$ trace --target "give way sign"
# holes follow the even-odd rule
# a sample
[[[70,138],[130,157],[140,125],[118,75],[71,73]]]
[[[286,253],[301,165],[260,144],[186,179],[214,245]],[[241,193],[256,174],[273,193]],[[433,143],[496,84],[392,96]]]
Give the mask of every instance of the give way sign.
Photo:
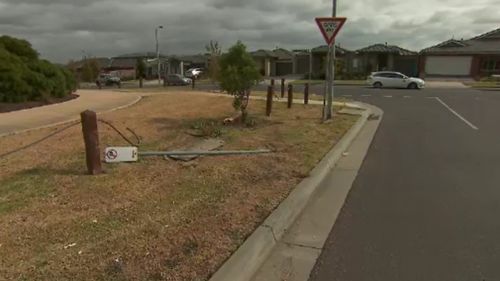
[[[334,40],[337,34],[345,23],[346,19],[345,17],[321,17],[315,19],[318,26],[327,44],[330,46]]]

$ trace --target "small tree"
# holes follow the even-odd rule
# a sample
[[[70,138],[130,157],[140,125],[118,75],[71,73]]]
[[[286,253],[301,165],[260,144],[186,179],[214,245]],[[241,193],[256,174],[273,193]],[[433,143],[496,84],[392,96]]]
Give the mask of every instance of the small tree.
[[[82,75],[82,80],[86,82],[94,82],[97,78],[99,74],[100,70],[99,62],[95,59],[91,58],[92,59],[85,59],[82,66],[82,72],[81,77]]]
[[[209,67],[208,71],[209,77],[212,81],[216,81],[220,70],[220,64],[219,62],[222,52],[218,42],[217,41],[213,41],[211,40],[205,47],[205,48],[208,53],[210,57],[209,63]]]
[[[143,79],[145,78],[146,72],[146,66],[143,59],[139,58],[138,58],[136,62],[136,75],[139,80],[139,85],[141,89],[143,86]]]
[[[248,114],[247,109],[249,98],[251,88],[260,77],[258,69],[254,60],[246,50],[246,46],[242,42],[238,41],[235,45],[230,48],[227,54],[222,55],[220,59],[220,72],[219,70],[218,80],[222,89],[234,96],[233,106],[236,110],[240,110],[242,115],[241,121],[245,122]]]

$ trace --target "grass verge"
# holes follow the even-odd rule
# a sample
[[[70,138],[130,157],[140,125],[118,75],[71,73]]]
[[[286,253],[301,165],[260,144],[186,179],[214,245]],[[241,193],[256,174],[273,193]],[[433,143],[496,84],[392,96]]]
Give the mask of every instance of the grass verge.
[[[220,121],[234,113],[229,98],[185,92],[145,97],[142,101],[130,108],[101,115],[120,129],[131,128],[144,140],[141,149],[162,150],[180,148],[198,139],[186,133],[194,128],[201,130],[207,135],[216,135],[225,141],[224,149],[272,148],[275,152],[269,155],[201,158],[189,164],[183,164],[158,158],[144,158],[133,164],[105,165],[106,174],[93,177],[84,174],[85,168],[81,128],[74,127],[41,144],[0,160],[0,275],[7,280],[206,280],[309,172],[316,164],[356,121],[357,117],[338,115],[332,123],[320,123],[321,108],[317,106],[294,105],[289,111],[284,103],[275,103],[271,119],[264,117],[265,103],[252,100],[249,108],[251,121],[244,125],[221,126]],[[48,128],[17,135],[0,138],[0,154],[39,138],[58,128]],[[112,130],[100,126],[101,149],[109,145],[126,145]]]

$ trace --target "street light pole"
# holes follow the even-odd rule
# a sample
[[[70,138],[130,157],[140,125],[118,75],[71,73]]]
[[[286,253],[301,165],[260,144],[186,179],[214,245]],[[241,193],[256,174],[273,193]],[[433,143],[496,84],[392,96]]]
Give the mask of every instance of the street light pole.
[[[158,82],[160,86],[161,84],[161,76],[160,72],[161,68],[160,61],[160,55],[158,37],[158,31],[159,29],[163,29],[163,25],[162,27],[161,25],[156,28],[155,29],[156,48],[157,64],[157,68]]]

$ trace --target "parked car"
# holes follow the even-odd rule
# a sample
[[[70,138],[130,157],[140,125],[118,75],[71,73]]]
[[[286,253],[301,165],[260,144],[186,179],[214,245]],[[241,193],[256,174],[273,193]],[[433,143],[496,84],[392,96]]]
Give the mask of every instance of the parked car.
[[[101,74],[100,74],[96,80],[96,85],[100,88],[103,86],[113,86],[115,85],[119,87],[120,89],[121,85],[121,81],[120,77],[109,74],[103,74],[105,73]]]
[[[425,81],[419,78],[409,77],[401,73],[397,72],[385,71],[379,72],[374,72],[369,76],[367,80],[367,84],[376,88],[380,88],[384,87],[391,88],[399,88],[420,89],[425,87]]]
[[[170,74],[166,76],[166,78],[165,83],[168,85],[187,85],[191,84],[192,80],[189,78],[183,77],[182,75],[178,74]]]
[[[187,76],[185,77],[193,78],[197,78],[203,73],[203,69],[201,68],[190,68],[192,69],[188,69],[185,74]]]

